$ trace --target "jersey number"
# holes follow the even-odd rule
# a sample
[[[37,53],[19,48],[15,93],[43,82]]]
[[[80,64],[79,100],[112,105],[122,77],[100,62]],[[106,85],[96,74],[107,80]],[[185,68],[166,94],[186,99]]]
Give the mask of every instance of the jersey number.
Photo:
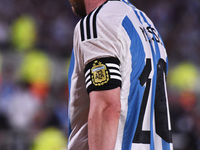
[[[157,67],[157,78],[156,87],[155,102],[154,106],[155,114],[155,126],[156,132],[160,137],[166,141],[166,142],[171,143],[172,141],[171,131],[168,128],[168,120],[166,100],[166,96],[164,78],[164,72],[166,75],[166,62],[162,59],[161,58],[158,62]],[[146,64],[139,78],[141,86],[144,86],[145,82],[146,83],[146,87],[144,93],[140,110],[140,113],[138,122],[135,134],[132,143],[137,143],[150,144],[150,131],[143,131],[142,128],[145,112],[149,94],[151,84],[151,80],[149,77],[152,68],[151,67],[151,59],[146,59]]]

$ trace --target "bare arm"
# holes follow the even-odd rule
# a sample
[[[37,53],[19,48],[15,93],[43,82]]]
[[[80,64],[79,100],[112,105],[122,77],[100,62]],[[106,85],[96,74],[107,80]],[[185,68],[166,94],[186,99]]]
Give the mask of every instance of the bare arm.
[[[114,150],[118,128],[119,119],[120,115],[121,108],[120,97],[120,89],[119,87],[111,90],[101,91],[93,91],[89,94],[90,98],[90,108],[88,120],[88,134],[89,146],[89,150]]]

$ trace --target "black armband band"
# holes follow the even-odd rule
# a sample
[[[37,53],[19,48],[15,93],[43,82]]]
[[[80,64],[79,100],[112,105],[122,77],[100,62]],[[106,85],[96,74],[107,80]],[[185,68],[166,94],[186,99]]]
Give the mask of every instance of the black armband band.
[[[88,63],[85,68],[85,79],[86,87],[88,94],[92,91],[96,91],[113,89],[117,87],[121,87],[121,74],[119,70],[119,67],[120,63],[118,59],[113,57],[105,57],[107,58],[102,58],[96,59]]]

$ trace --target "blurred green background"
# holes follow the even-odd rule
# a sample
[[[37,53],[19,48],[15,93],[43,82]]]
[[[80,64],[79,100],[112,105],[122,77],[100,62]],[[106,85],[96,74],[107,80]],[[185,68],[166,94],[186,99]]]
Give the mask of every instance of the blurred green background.
[[[68,96],[67,75],[73,40],[73,30],[79,18],[72,13],[70,3],[66,0],[0,0],[0,150],[66,150],[67,138],[67,112]],[[166,47],[169,59],[169,69],[167,78],[169,106],[171,110],[171,120],[173,135],[174,150],[200,150],[200,78],[199,73],[200,65],[200,0],[130,0],[134,5],[145,12],[151,18],[161,35]]]

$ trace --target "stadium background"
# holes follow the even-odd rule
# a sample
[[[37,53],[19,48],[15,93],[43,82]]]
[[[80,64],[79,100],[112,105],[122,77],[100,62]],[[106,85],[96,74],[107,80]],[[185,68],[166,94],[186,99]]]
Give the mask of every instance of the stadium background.
[[[68,95],[67,90],[67,73],[70,55],[72,48],[72,39],[74,27],[79,19],[72,12],[68,0],[0,0],[0,150],[66,150],[67,138],[67,99]],[[169,75],[167,80],[171,113],[174,148],[176,150],[200,150],[200,78],[199,74],[200,54],[200,0],[130,0],[134,5],[144,11],[153,21],[160,33],[166,46],[169,58]]]

